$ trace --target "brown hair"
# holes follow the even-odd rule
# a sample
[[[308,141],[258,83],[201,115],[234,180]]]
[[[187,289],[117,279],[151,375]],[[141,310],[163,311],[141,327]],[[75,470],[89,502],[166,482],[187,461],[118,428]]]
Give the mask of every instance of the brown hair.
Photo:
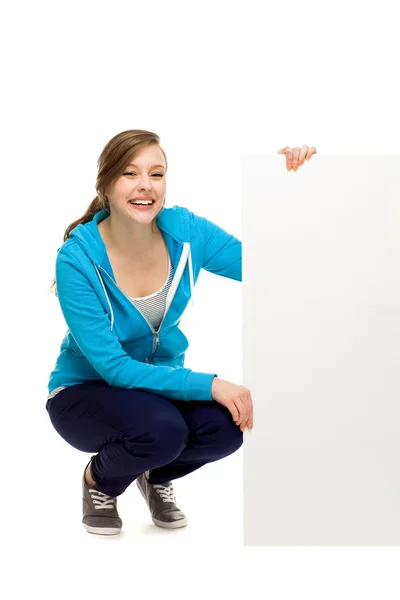
[[[83,216],[70,224],[67,228],[64,234],[64,242],[68,239],[71,231],[80,224],[84,224],[92,220],[95,214],[100,211],[105,209],[109,210],[109,201],[106,195],[106,191],[111,183],[120,176],[138,150],[145,146],[153,144],[160,144],[160,139],[158,135],[152,132],[138,129],[134,129],[121,132],[115,136],[105,145],[100,156],[97,161],[98,169],[96,181],[96,190],[98,195],[93,199]],[[49,291],[57,296],[56,285],[56,279],[54,278]],[[168,166],[165,151],[159,146],[164,156],[167,170]]]

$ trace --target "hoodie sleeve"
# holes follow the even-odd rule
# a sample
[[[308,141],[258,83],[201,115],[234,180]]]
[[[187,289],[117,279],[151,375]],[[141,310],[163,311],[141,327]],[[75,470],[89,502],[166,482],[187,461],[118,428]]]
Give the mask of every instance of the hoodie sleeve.
[[[191,216],[199,235],[203,241],[204,249],[202,268],[212,273],[238,281],[242,281],[242,242],[219,226],[203,217],[191,213]]]
[[[56,263],[56,287],[62,314],[71,333],[82,353],[96,371],[110,386],[143,390],[159,394],[173,400],[212,400],[211,391],[213,378],[218,375],[198,372],[182,367],[157,366],[134,360],[125,352],[114,330],[110,331],[110,319],[89,279],[82,270],[83,268],[71,250],[61,248],[58,253]]]

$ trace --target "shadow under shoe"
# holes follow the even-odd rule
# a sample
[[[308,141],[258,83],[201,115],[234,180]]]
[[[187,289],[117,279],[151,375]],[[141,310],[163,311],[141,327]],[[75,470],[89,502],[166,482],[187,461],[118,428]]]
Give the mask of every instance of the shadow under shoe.
[[[187,526],[187,518],[183,512],[176,506],[172,482],[168,482],[163,484],[149,484],[143,472],[136,480],[137,485],[145,500],[149,508],[154,524],[160,527],[167,528],[177,528]]]
[[[122,526],[122,521],[118,514],[117,507],[117,498],[103,493],[85,483],[85,473],[88,465],[86,465],[82,479],[82,485],[83,493],[82,497],[83,505],[83,514],[82,523],[86,530],[90,533],[106,535],[114,535],[120,533]],[[92,456],[88,464],[93,460],[94,456]]]

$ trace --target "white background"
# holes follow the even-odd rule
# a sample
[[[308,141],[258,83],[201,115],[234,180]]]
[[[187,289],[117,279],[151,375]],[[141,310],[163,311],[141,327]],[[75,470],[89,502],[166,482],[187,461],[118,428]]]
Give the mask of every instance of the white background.
[[[399,137],[397,63],[399,48],[395,2],[284,3],[207,1],[196,4],[173,1],[144,3],[126,2],[19,3],[4,5],[1,11],[2,78],[1,145],[2,185],[2,304],[3,390],[2,448],[3,532],[7,550],[8,598],[38,592],[43,597],[85,596],[88,591],[130,596],[150,590],[177,598],[256,596],[279,598],[396,598],[398,548],[313,548],[241,548],[242,523],[242,481],[240,453],[204,468],[177,488],[179,500],[193,523],[181,536],[151,536],[154,529],[130,530],[124,542],[90,537],[81,526],[79,479],[83,455],[78,454],[52,432],[44,411],[46,380],[64,330],[56,300],[46,294],[54,271],[55,254],[67,224],[82,214],[94,195],[96,160],[107,140],[120,131],[131,128],[151,129],[159,134],[169,160],[167,204],[181,203],[240,235],[241,221],[241,154],[275,154],[283,145],[315,145],[320,153],[397,153]],[[204,273],[198,281],[196,303],[182,325],[192,344],[186,360],[195,368],[217,367],[221,377],[241,381],[241,323],[231,318],[238,314],[241,285]],[[129,494],[124,512],[133,529],[149,517],[139,501],[129,511]],[[196,317],[211,336],[202,350]],[[222,542],[221,523],[227,524],[227,544]],[[228,315],[225,302],[228,293],[232,309]]]
[[[243,156],[243,289],[243,358],[245,383],[252,390],[257,427],[249,438],[244,457],[244,540],[246,545],[293,546],[398,546],[400,542],[400,421],[399,386],[400,282],[398,270],[400,220],[399,189],[400,155],[321,156],[293,176],[279,168],[277,156]]]

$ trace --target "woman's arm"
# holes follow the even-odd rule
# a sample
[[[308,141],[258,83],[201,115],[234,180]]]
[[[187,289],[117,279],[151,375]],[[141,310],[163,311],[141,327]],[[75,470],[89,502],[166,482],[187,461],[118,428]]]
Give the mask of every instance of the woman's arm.
[[[62,312],[67,325],[80,350],[96,371],[110,386],[144,390],[159,394],[174,400],[212,400],[211,391],[212,381],[216,374],[201,373],[182,367],[174,368],[166,366],[157,366],[133,360],[124,350],[114,330],[110,331],[110,319],[89,279],[82,271],[78,260],[71,251],[61,248],[58,253],[56,264],[56,278],[57,292]]]
[[[189,211],[191,217],[196,229],[204,242],[204,256],[202,266],[207,271],[242,282],[242,243],[235,237],[214,223]],[[302,165],[305,160],[311,158],[312,155],[317,152],[314,146],[303,145],[301,148],[297,147],[291,148],[287,146],[278,151],[278,154],[286,154],[287,168],[297,170],[299,164]]]
[[[208,271],[218,275],[239,281],[242,281],[242,243],[237,238],[206,218],[191,213],[194,222],[198,232],[202,239],[204,244],[204,253],[202,267]]]

